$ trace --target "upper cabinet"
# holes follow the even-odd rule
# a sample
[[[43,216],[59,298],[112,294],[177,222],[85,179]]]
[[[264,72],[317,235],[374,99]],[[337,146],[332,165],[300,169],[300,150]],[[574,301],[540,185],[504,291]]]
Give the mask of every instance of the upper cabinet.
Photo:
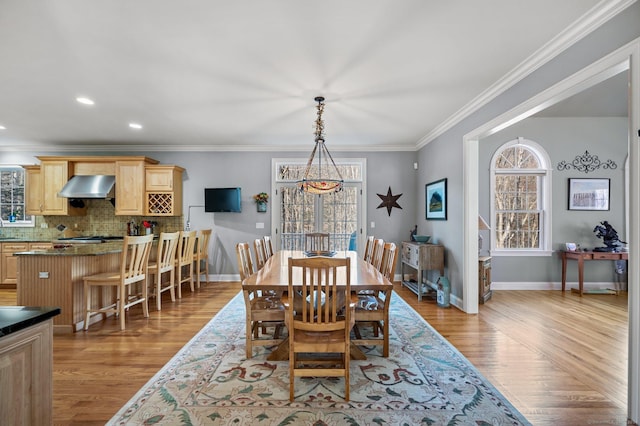
[[[70,206],[69,199],[58,196],[59,192],[73,175],[115,175],[115,214],[134,216],[180,216],[182,212],[182,178],[183,168],[173,165],[159,165],[157,160],[140,156],[85,156],[69,157],[41,156],[41,165],[25,166],[27,182],[26,213],[36,215],[74,215],[86,213],[86,208],[80,209]]]
[[[115,212],[116,215],[138,215],[140,216],[144,214],[144,207],[145,171],[145,162],[137,160],[124,160],[116,162],[116,170],[115,199],[116,197]]]
[[[184,169],[178,166],[170,165],[153,165],[145,167],[145,215],[156,216],[180,216],[182,213],[182,174]]]

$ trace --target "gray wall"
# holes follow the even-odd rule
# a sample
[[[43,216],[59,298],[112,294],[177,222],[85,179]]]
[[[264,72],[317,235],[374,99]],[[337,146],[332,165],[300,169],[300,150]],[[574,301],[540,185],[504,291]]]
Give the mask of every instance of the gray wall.
[[[520,137],[534,141],[545,149],[550,159],[552,170],[552,250],[563,249],[565,242],[575,242],[585,249],[603,245],[593,232],[593,227],[605,219],[617,230],[623,240],[625,235],[624,194],[624,165],[628,149],[628,118],[603,118],[529,118],[481,141],[479,156],[480,169],[479,186],[487,190],[480,190],[479,213],[489,221],[490,215],[490,161],[496,150],[504,143]],[[492,262],[492,280],[499,282],[559,282],[561,278],[561,264],[558,255],[548,257],[493,257]],[[568,192],[568,178],[610,178],[610,211],[569,211],[567,198]],[[601,169],[586,174],[575,170],[558,171],[556,166],[562,159],[569,162],[588,150],[591,155],[597,155],[601,161],[613,160],[618,168],[611,170]],[[585,281],[609,282],[614,280],[613,262],[586,262],[585,267]],[[568,270],[568,281],[577,281],[577,268],[573,265]]]
[[[272,207],[269,203],[267,213],[257,213],[252,196],[258,192],[271,192],[271,158],[307,158],[310,152],[187,152],[110,152],[111,155],[145,155],[166,164],[176,164],[186,169],[183,180],[183,216],[185,224],[190,217],[191,229],[213,228],[214,232],[211,250],[210,273],[217,275],[236,275],[237,271],[235,244],[242,241],[252,241],[271,232]],[[415,223],[416,199],[416,172],[413,167],[416,152],[343,153],[332,151],[333,158],[366,158],[367,162],[367,218],[363,233],[398,243],[407,239]],[[236,187],[242,187],[242,213],[204,213],[204,187]],[[38,164],[37,155],[94,155],[93,153],[53,152],[26,153],[2,153],[0,164]],[[402,209],[394,208],[389,216],[386,208],[377,208],[382,201],[376,194],[386,194],[390,186],[394,195],[404,194],[397,200]],[[256,223],[264,223],[264,229],[256,229]],[[375,229],[369,228],[370,223],[375,222]],[[95,153],[95,155],[103,155],[108,153]]]
[[[418,152],[418,160],[421,165],[417,184],[419,188],[427,183],[444,177],[448,178],[449,190],[449,220],[445,222],[426,221],[423,215],[418,215],[419,228],[425,228],[446,246],[446,272],[452,287],[452,293],[458,297],[462,298],[463,237],[461,229],[463,223],[462,158],[462,143],[464,135],[523,102],[606,55],[640,36],[640,3],[636,2],[620,14],[589,35],[483,107],[425,146]],[[546,271],[542,271],[534,265],[529,268],[528,276],[533,280],[547,280],[551,278]],[[534,271],[541,271],[542,276],[538,279],[533,277]],[[424,204],[424,195],[419,193],[420,203]]]

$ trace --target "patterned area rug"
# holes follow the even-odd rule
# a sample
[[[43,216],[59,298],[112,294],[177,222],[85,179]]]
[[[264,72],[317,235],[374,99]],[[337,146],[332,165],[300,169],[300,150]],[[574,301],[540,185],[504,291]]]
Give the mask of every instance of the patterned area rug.
[[[391,307],[390,357],[380,357],[381,347],[364,348],[368,360],[351,362],[351,401],[344,402],[344,380],[340,378],[296,378],[296,400],[289,403],[288,361],[269,362],[265,359],[271,348],[255,349],[253,359],[245,359],[244,303],[241,292],[217,315],[110,420],[109,425],[229,425],[529,425],[528,421],[452,346],[394,292]]]

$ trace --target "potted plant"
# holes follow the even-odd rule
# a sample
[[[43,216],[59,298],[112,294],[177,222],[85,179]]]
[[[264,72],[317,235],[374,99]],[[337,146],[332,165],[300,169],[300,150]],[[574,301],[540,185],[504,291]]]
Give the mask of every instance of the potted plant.
[[[267,205],[269,197],[269,195],[265,192],[261,192],[253,196],[254,199],[257,205],[257,211],[260,212],[266,212],[267,210]]]

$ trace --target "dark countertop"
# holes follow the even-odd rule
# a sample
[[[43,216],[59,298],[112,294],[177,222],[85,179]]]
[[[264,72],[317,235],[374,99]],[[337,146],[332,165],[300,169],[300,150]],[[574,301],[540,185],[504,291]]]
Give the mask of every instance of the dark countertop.
[[[34,242],[41,243],[39,242],[48,243],[52,241],[50,240],[45,240],[41,238],[30,238],[16,237],[12,237],[0,236],[0,243],[36,243]]]
[[[24,329],[47,320],[61,313],[60,308],[54,307],[35,307],[13,306],[0,306],[0,338]]]
[[[111,242],[91,244],[77,244],[69,245],[65,247],[43,250],[19,252],[13,254],[17,256],[31,256],[35,255],[40,256],[95,256],[114,253],[122,253],[123,242]]]

